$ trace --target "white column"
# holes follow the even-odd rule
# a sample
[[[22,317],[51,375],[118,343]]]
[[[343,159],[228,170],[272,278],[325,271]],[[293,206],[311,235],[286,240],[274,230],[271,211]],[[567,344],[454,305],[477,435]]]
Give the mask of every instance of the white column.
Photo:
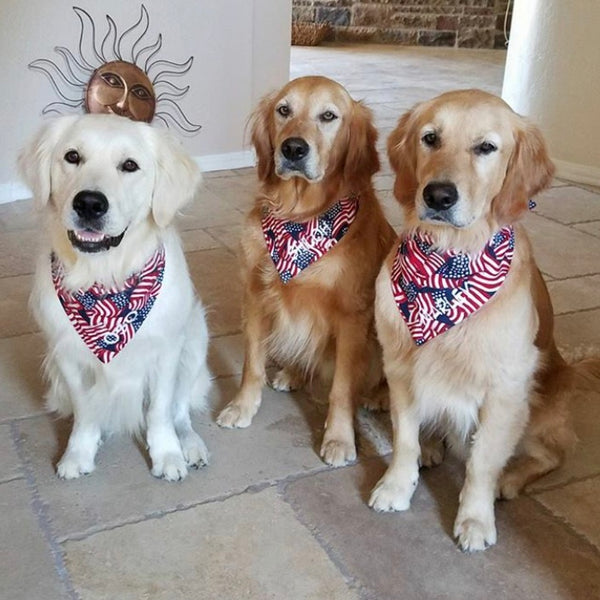
[[[578,182],[600,185],[600,0],[515,0],[502,95],[515,111],[530,118],[541,126],[549,145],[550,152],[558,170],[558,175]]]

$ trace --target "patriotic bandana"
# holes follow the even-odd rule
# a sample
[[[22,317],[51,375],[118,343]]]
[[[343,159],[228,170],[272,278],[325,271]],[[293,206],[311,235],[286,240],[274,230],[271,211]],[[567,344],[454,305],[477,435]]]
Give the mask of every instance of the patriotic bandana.
[[[469,317],[482,307],[500,288],[510,268],[514,252],[514,230],[508,225],[496,232],[480,253],[472,255],[452,250],[442,251],[436,250],[428,236],[418,231],[412,236],[401,241],[394,262],[391,277],[392,289],[396,303],[416,344],[421,345]]]
[[[80,337],[86,345],[102,363],[108,364],[125,346],[133,337],[148,315],[160,291],[163,279],[165,264],[165,251],[162,245],[147,262],[139,273],[135,273],[127,279],[122,288],[107,288],[97,282],[88,290],[67,291],[62,285],[64,274],[63,265],[53,253],[52,257],[52,275],[54,286],[63,309]]]
[[[357,214],[359,202],[357,197],[353,196],[339,201],[323,213],[305,222],[300,223],[276,218],[267,208],[262,215],[262,227],[268,251],[283,283],[287,283],[306,268],[323,256],[337,244],[347,232]]]

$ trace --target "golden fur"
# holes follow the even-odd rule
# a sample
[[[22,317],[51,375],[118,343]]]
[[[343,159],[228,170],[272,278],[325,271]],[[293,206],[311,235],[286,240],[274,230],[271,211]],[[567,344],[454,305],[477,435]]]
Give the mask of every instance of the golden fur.
[[[376,284],[376,327],[383,348],[384,368],[389,387],[395,447],[391,465],[372,493],[369,504],[378,511],[407,510],[418,479],[419,428],[428,425],[439,431],[452,446],[462,446],[467,456],[466,476],[453,532],[463,550],[480,550],[496,542],[493,502],[496,494],[508,498],[516,496],[526,484],[558,466],[575,439],[568,417],[568,399],[574,383],[592,382],[599,372],[597,360],[568,367],[558,352],[553,337],[553,311],[544,281],[535,263],[527,233],[517,221],[527,210],[528,200],[551,183],[554,170],[539,129],[512,111],[501,99],[476,89],[448,93],[419,105],[402,116],[388,143],[389,158],[396,175],[394,192],[406,213],[405,233],[418,229],[430,235],[441,249],[455,248],[467,252],[478,252],[499,228],[509,223],[515,228],[515,253],[508,276],[497,294],[473,316],[417,348],[391,294],[390,274],[397,246],[389,253]],[[442,181],[456,186],[457,203],[440,215],[429,209],[423,194],[426,185]]]
[[[300,386],[315,374],[321,374],[333,365],[334,373],[329,399],[330,403],[321,454],[327,464],[340,465],[356,458],[353,423],[354,406],[358,395],[381,382],[381,369],[371,368],[378,354],[373,325],[374,281],[395,235],[385,219],[372,187],[371,177],[380,167],[375,145],[377,137],[368,109],[351,98],[342,86],[324,77],[304,77],[291,82],[278,92],[262,100],[251,120],[252,139],[257,155],[257,169],[262,188],[247,219],[242,238],[241,259],[245,289],[243,305],[244,314],[245,358],[240,392],[219,415],[218,423],[225,427],[247,427],[259,408],[267,358],[272,358],[282,368],[271,384],[277,389],[288,390]],[[266,206],[283,219],[303,221],[321,213],[340,199],[353,194],[360,196],[358,214],[349,231],[336,247],[288,283],[283,284],[267,251],[261,225],[261,213]],[[283,155],[282,143],[291,138],[304,140],[309,148],[307,157],[298,168],[289,168]]]

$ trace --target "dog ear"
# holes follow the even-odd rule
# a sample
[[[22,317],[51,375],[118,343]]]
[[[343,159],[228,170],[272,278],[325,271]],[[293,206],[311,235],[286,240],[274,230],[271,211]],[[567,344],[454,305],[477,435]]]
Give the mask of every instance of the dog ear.
[[[376,145],[378,134],[374,126],[371,110],[360,102],[354,101],[348,129],[349,133],[347,151],[344,166],[344,175],[347,180],[369,180],[380,168],[380,164]]]
[[[18,159],[18,169],[21,177],[31,190],[35,202],[38,208],[42,208],[49,202],[52,191],[51,173],[52,165],[52,156],[61,135],[71,124],[79,118],[77,115],[68,116],[55,118],[44,123],[27,143],[20,153]]]
[[[147,126],[155,138],[156,173],[152,201],[152,213],[154,220],[159,227],[165,227],[170,224],[177,212],[193,199],[202,181],[200,170],[195,161],[186,153],[181,144],[171,133],[157,130]]]
[[[268,181],[274,174],[274,148],[271,139],[271,129],[270,125],[272,119],[274,94],[270,94],[262,99],[250,117],[249,122],[251,137],[251,141],[255,149],[257,160],[257,174],[260,181]]]
[[[502,188],[492,203],[492,210],[497,220],[500,224],[513,222],[523,214],[528,208],[528,200],[550,185],[554,174],[555,168],[549,157],[546,144],[539,128],[521,118],[521,124],[515,134],[515,148],[509,161]]]
[[[414,143],[411,139],[411,122],[413,115],[414,109],[402,115],[397,125],[388,138],[387,147],[389,161],[396,175],[394,187],[394,195],[401,204],[409,206],[414,202],[415,195],[418,185],[416,174],[416,160]]]

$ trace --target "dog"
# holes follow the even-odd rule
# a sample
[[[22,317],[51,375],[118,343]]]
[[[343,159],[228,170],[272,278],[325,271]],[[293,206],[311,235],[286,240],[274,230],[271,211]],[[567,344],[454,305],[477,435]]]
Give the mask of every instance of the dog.
[[[61,415],[75,417],[66,450],[56,467],[59,478],[72,479],[94,471],[96,452],[104,436],[119,432],[145,432],[154,476],[171,481],[184,479],[188,468],[208,463],[207,447],[191,426],[190,409],[203,407],[211,379],[206,364],[208,336],[203,307],[196,297],[173,220],[178,210],[194,197],[202,178],[198,169],[172,136],[149,125],[113,115],[83,115],[57,118],[43,125],[18,158],[21,172],[33,192],[36,205],[43,212],[47,233],[36,267],[30,305],[49,346],[44,364],[49,386],[47,406]]]
[[[462,448],[466,459],[466,475],[453,532],[463,551],[477,551],[495,543],[494,497],[514,498],[526,484],[557,467],[576,439],[569,419],[568,400],[576,385],[597,385],[600,374],[599,361],[589,360],[569,367],[558,352],[553,336],[553,311],[545,283],[535,263],[530,243],[519,219],[528,209],[528,201],[551,183],[554,171],[540,129],[512,111],[501,99],[478,89],[450,92],[420,104],[402,116],[388,141],[389,160],[396,175],[394,190],[407,218],[400,239],[388,256],[376,282],[376,328],[383,350],[384,369],[389,386],[393,434],[393,455],[390,466],[373,491],[368,504],[377,511],[407,510],[418,480],[419,430],[438,431],[454,448]]]
[[[328,465],[339,466],[356,459],[353,416],[355,403],[360,395],[380,390],[382,376],[373,323],[374,282],[382,262],[396,236],[384,216],[370,181],[380,165],[375,145],[377,137],[369,109],[353,99],[340,84],[324,77],[301,77],[261,101],[251,118],[251,137],[257,156],[257,172],[261,187],[242,233],[241,256],[244,287],[244,319],[245,357],[240,392],[221,412],[217,421],[223,428],[247,427],[260,406],[267,359],[271,358],[281,367],[271,383],[276,390],[288,391],[302,386],[315,376],[332,379],[327,419],[320,455]]]

